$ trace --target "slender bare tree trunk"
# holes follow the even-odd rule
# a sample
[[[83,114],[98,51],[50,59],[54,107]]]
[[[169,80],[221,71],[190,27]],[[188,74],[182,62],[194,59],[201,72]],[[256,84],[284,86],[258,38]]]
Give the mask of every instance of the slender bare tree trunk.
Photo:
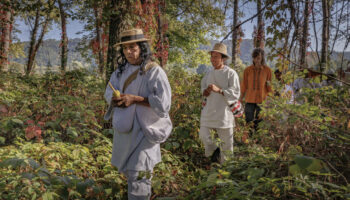
[[[345,2],[344,0],[342,3],[341,10],[341,11],[338,17],[338,13],[336,13],[336,15],[335,19],[338,19],[336,27],[336,32],[334,38],[334,39],[330,52],[330,54],[332,54],[334,50],[335,44],[338,38],[340,27],[341,22],[343,15],[343,13],[345,5],[344,6]]]
[[[36,13],[35,20],[34,24],[33,29],[31,32],[31,37],[29,49],[27,65],[26,74],[28,75],[31,73],[33,64],[34,62],[36,52],[34,51],[35,47],[37,34],[39,26],[40,12],[40,8],[37,8]]]
[[[323,19],[322,34],[322,43],[321,56],[321,60],[320,71],[323,72],[327,64],[328,60],[328,55],[329,37],[329,27],[330,9],[330,2],[327,0],[322,0]]]
[[[312,11],[313,29],[314,31],[315,43],[316,46],[315,49],[316,47],[315,51],[318,59],[318,63],[320,63],[320,58],[318,50],[318,39],[316,25],[315,15],[314,8]],[[313,0],[312,4],[313,9],[314,7],[315,3],[315,0]]]
[[[259,47],[263,49],[265,44],[264,43],[265,36],[264,35],[264,27],[263,16],[263,12],[260,12],[257,18],[257,24],[258,28],[256,38],[256,46],[254,47],[258,48]],[[261,0],[257,0],[257,12],[259,12],[261,10],[262,4]]]
[[[232,29],[233,27],[232,38],[232,64],[234,65],[236,64],[237,48],[238,32],[238,28],[236,28],[238,21],[238,6],[239,0],[234,0],[233,13],[233,22]]]
[[[50,19],[50,14],[53,8],[54,0],[53,2],[49,2],[49,8],[47,11],[46,16],[43,23],[42,24],[41,32],[39,36],[38,40],[36,40],[38,30],[40,25],[39,26],[40,17],[41,19],[40,12],[40,7],[37,8],[33,30],[31,32],[31,39],[30,43],[28,60],[27,65],[26,75],[29,75],[33,69],[33,67],[36,55],[38,50],[42,43],[44,36],[46,33],[49,25]]]
[[[1,31],[0,48],[0,71],[1,71],[8,68],[8,59],[9,49],[11,41],[12,21],[12,11],[10,6],[8,6],[0,5],[3,10],[2,13],[3,16],[0,18],[2,18],[0,22],[1,24],[0,29],[1,27]]]
[[[300,60],[299,64],[304,67],[307,67],[306,58],[307,41],[308,37],[309,13],[309,0],[305,0],[304,14],[303,31],[302,29],[303,33],[302,38],[300,42],[300,51],[299,56],[300,54]]]
[[[58,0],[59,7],[61,20],[61,29],[62,33],[61,38],[61,70],[62,72],[66,71],[68,58],[68,39],[66,29],[66,14],[64,10],[65,9],[63,4],[61,0]]]
[[[299,24],[297,18],[297,14],[299,11],[295,6],[295,4],[293,0],[288,0],[288,7],[290,11],[291,19],[291,21],[294,27],[294,31],[291,40],[288,53],[288,58],[290,61],[292,54],[292,50],[294,46],[294,44],[297,39],[299,27]]]
[[[104,62],[103,51],[103,47],[101,33],[101,18],[102,12],[100,7],[98,6],[100,5],[95,5],[94,11],[95,17],[95,26],[96,36],[96,40],[98,44],[98,66],[100,75],[103,75],[104,69]]]
[[[158,28],[158,44],[159,42],[158,51],[160,52],[159,59],[161,68],[162,67],[164,67],[166,63],[165,64],[166,60],[163,60],[164,44],[164,39],[163,32],[162,27],[163,29],[163,23],[161,17],[163,11],[162,4],[160,1],[158,4],[158,14],[157,18]]]

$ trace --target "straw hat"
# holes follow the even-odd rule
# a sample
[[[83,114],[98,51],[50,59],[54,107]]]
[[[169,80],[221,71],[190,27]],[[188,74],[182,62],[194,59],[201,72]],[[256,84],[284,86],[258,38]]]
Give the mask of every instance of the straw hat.
[[[116,44],[115,43],[115,47],[119,46],[119,45],[132,43],[144,41],[149,41],[149,39],[145,38],[144,34],[143,33],[142,29],[131,29],[129,30],[123,31],[120,35],[120,42]]]
[[[216,43],[213,48],[213,50],[209,51],[209,53],[213,52],[217,52],[220,53],[229,58],[231,58],[227,53],[227,48],[225,44],[221,43]]]

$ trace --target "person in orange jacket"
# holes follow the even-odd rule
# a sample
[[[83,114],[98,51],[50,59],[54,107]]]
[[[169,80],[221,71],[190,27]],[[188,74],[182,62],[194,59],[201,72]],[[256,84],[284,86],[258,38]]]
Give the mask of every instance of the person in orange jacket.
[[[264,50],[260,48],[255,48],[252,53],[253,64],[244,70],[243,80],[241,83],[241,96],[240,100],[245,102],[245,119],[247,123],[254,122],[254,129],[256,130],[259,122],[262,120],[259,117],[259,113],[261,109],[259,105],[267,98],[268,93],[272,92],[271,84],[272,72],[270,68],[266,65],[264,55]]]

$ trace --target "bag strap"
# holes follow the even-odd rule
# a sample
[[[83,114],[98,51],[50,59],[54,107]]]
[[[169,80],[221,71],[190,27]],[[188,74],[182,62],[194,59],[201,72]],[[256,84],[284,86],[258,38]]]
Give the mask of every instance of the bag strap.
[[[130,85],[132,81],[134,81],[137,77],[139,70],[140,69],[138,69],[134,71],[125,81],[123,86],[122,93],[124,93],[126,88]]]
[[[138,73],[140,69],[138,69],[134,71],[125,81],[123,87],[122,93],[124,93],[126,89],[137,77]],[[146,72],[152,68],[158,66],[158,64],[154,62],[150,62],[146,64],[145,69],[144,71]]]
[[[145,67],[145,72],[146,72],[154,67],[158,66],[159,65],[155,62],[151,61],[152,62],[148,62]]]

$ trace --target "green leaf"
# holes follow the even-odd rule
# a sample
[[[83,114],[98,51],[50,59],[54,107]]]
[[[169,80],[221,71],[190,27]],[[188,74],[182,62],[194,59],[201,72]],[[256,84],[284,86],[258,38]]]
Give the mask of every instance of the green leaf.
[[[169,151],[169,149],[170,151],[172,147],[171,143],[165,143],[165,144],[164,148]]]
[[[0,163],[0,167],[4,167],[13,166],[11,167],[16,168],[20,166],[23,167],[27,166],[27,164],[24,159],[14,158],[9,158],[11,159],[7,159],[1,162]]]
[[[40,165],[34,160],[30,158],[28,160],[29,165],[34,169],[36,169],[40,167]]]
[[[322,170],[323,168],[322,161],[318,159],[313,159],[311,165],[310,164],[307,168],[307,171],[312,172],[318,172]]]
[[[67,134],[73,136],[74,137],[78,137],[78,133],[75,128],[71,127],[70,126],[67,130]]]
[[[186,151],[192,146],[193,142],[192,140],[186,140],[183,145],[183,149]]]
[[[0,144],[5,144],[6,140],[6,138],[0,136]]]
[[[207,186],[210,186],[215,185],[217,180],[218,180],[219,174],[220,173],[215,172],[213,173],[212,173],[208,176],[207,181]]]
[[[305,169],[312,164],[314,158],[306,156],[298,155],[296,156],[295,156],[294,160],[298,166],[302,169]]]
[[[45,192],[42,197],[43,200],[54,200],[54,196],[58,196],[56,193],[52,192]]]
[[[296,164],[292,165],[289,167],[289,173],[293,175],[294,176],[300,174],[301,174],[301,170],[299,166]]]
[[[10,120],[12,121],[11,122],[16,125],[23,126],[23,124],[24,124],[22,120],[14,118]]]
[[[91,179],[88,179],[83,182],[79,182],[77,185],[77,190],[79,193],[84,195],[86,193],[86,189],[89,187],[91,187],[94,183],[95,182]],[[106,190],[108,190],[107,188]]]

